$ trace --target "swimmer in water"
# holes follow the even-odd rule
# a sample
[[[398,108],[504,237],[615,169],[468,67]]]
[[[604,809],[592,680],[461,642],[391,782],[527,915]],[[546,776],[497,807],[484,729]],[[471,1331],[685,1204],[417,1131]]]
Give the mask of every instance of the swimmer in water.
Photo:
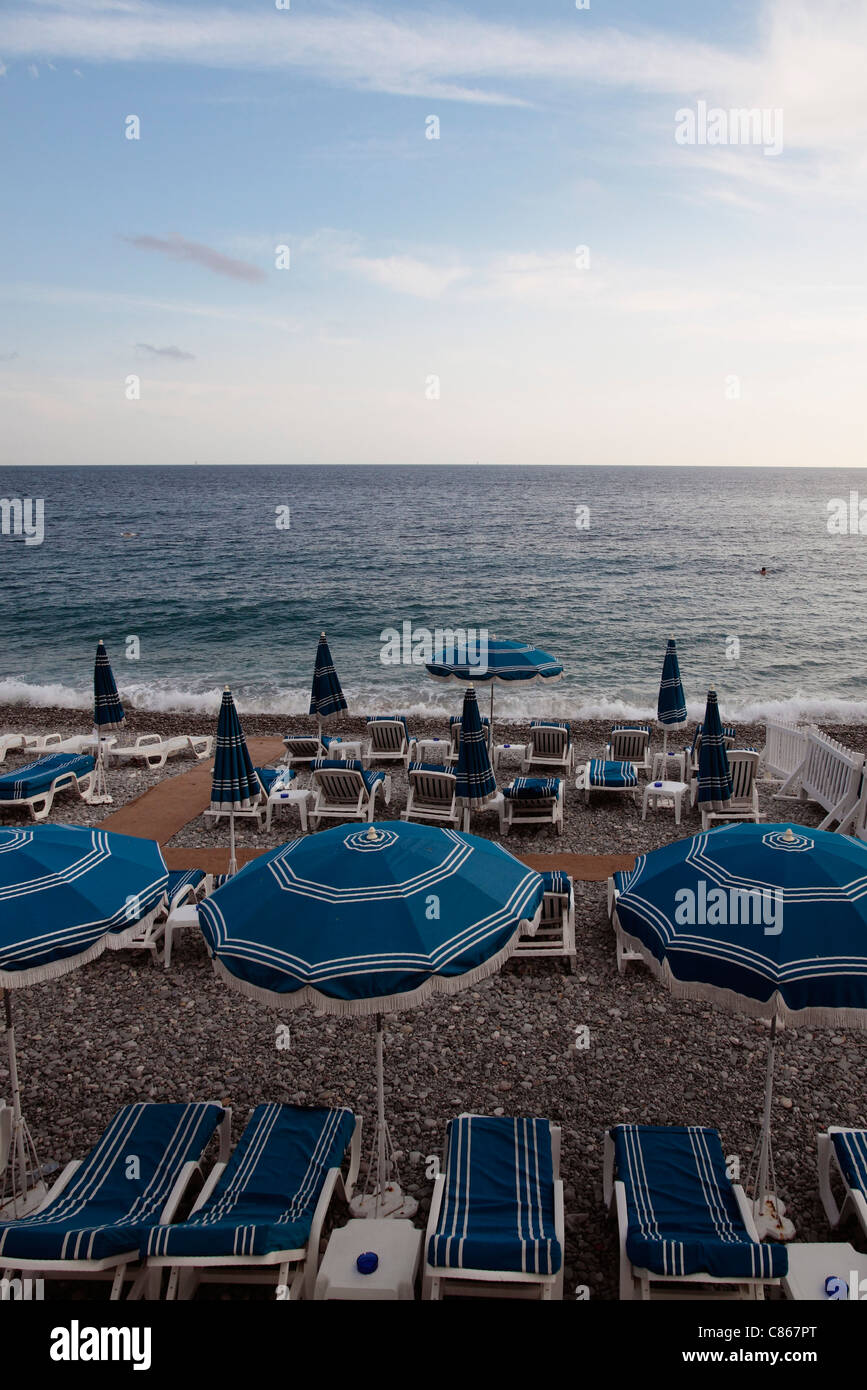
[[[760,569],[759,574],[764,577],[767,577],[767,570],[764,566]]]

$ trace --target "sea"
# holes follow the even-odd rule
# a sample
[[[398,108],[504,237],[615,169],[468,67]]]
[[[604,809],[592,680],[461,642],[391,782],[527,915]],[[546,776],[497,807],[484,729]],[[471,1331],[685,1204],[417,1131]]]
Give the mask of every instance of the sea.
[[[224,685],[231,686],[241,712],[306,713],[318,636],[324,630],[351,711],[441,716],[460,710],[461,688],[430,679],[423,665],[438,630],[527,640],[556,657],[565,669],[559,684],[497,688],[500,717],[644,718],[654,715],[666,640],[675,636],[690,716],[701,717],[708,687],[715,684],[724,716],[746,720],[779,717],[844,723],[867,721],[867,470],[671,467],[198,466],[12,468],[0,472],[0,703],[88,708],[96,642],[105,640],[122,698],[132,706],[214,717]]]

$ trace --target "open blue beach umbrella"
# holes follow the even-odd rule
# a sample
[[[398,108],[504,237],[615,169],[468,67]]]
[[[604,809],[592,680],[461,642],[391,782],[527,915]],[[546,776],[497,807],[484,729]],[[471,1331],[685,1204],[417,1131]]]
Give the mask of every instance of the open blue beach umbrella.
[[[679,726],[686,722],[687,712],[678,660],[675,639],[669,638],[667,645],[663,666],[658,698],[657,718],[664,730],[664,743],[663,752],[667,751],[668,728]]]
[[[497,785],[489,758],[487,735],[482,725],[475,690],[471,685],[465,693],[461,721],[461,737],[458,761],[455,768],[456,782],[456,795],[472,808],[481,808],[497,792]]]
[[[230,825],[230,851],[229,874],[236,874],[234,811],[250,809],[260,796],[260,784],[252,763],[229,686],[224,688],[218,720],[210,808],[212,812],[228,814]]]
[[[732,1010],[772,1020],[763,1124],[755,1159],[757,1171],[756,1200],[767,1229],[780,1228],[775,1216],[780,1207],[774,1198],[770,1122],[776,1024],[779,1019],[798,1025],[867,1028],[867,845],[847,836],[797,826],[741,824],[725,825],[637,857],[635,869],[624,875],[616,907],[616,929],[677,996],[708,1000]]]
[[[494,684],[500,683],[509,685],[532,682],[543,684],[553,683],[562,679],[564,671],[563,665],[548,653],[526,643],[492,636],[480,641],[473,651],[448,650],[434,651],[432,661],[426,664],[426,670],[435,680],[456,681],[462,684],[483,682],[491,685],[490,720],[493,740]]]
[[[321,632],[316,655],[309,713],[318,715],[320,741],[322,732],[322,720],[348,708],[333,662],[325,632]]]
[[[21,1112],[10,991],[64,975],[100,955],[106,948],[119,949],[151,922],[164,897],[168,876],[158,844],[150,840],[106,832],[100,829],[58,824],[22,829],[0,828],[0,988],[3,992],[13,1117],[13,1137],[10,1162],[12,1190],[16,1199],[30,1187],[29,1174],[39,1169]]]
[[[732,795],[732,782],[716,693],[712,687],[708,692],[698,763],[698,803],[708,810],[723,810]]]
[[[240,992],[270,1006],[295,1008],[308,1004],[339,1015],[376,1015],[378,1118],[376,1141],[376,1214],[410,1211],[396,1184],[388,1184],[390,1142],[385,1121],[381,1014],[414,1007],[435,992],[455,993],[494,973],[515,949],[521,932],[536,932],[544,894],[543,878],[490,840],[416,823],[385,822],[357,828],[340,827],[297,839],[248,863],[237,875],[199,906],[199,921],[218,974]]]

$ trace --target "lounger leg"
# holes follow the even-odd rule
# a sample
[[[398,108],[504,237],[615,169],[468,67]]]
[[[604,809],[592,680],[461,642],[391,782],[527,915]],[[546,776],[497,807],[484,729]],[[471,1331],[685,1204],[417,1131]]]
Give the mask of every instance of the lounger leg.
[[[840,1224],[841,1213],[832,1191],[831,1184],[831,1162],[833,1154],[833,1145],[829,1134],[821,1134],[817,1136],[818,1154],[818,1175],[820,1195],[827,1219],[832,1228],[836,1228]]]
[[[163,963],[165,969],[170,969],[173,929],[167,922],[164,933],[164,944]]]
[[[125,1262],[117,1267],[112,1283],[110,1294],[110,1301],[118,1301],[121,1297],[122,1290],[127,1267]]]

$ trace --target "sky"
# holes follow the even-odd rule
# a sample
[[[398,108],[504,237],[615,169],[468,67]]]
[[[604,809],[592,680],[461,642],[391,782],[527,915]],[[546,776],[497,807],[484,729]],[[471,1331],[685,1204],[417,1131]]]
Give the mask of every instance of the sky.
[[[867,81],[867,4],[862,0],[741,0],[710,6],[671,0],[553,0],[403,4],[297,0],[6,0],[0,16],[0,413],[0,464],[637,464],[861,467],[865,466]],[[733,109],[756,109],[766,124],[739,143]]]

